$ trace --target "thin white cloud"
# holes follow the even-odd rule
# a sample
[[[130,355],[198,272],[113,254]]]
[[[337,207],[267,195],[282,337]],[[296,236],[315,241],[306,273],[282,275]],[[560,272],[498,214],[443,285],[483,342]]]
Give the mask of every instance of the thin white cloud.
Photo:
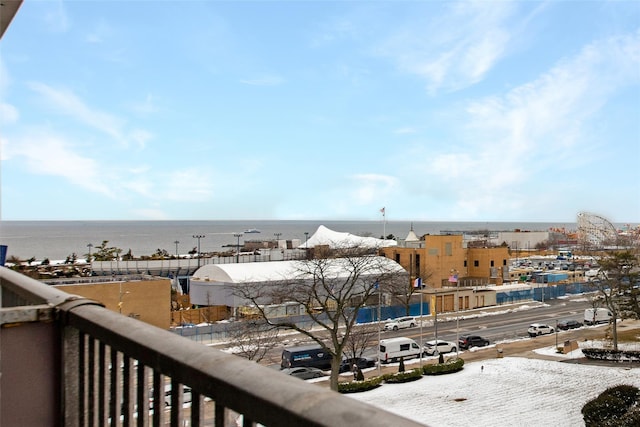
[[[151,94],[147,94],[144,100],[140,102],[136,102],[131,105],[131,109],[136,113],[142,115],[150,115],[159,111],[159,107],[157,105],[157,100],[155,96]]]
[[[152,134],[146,130],[136,129],[127,132],[125,128],[126,121],[112,114],[101,111],[90,107],[80,98],[70,90],[56,88],[39,82],[32,82],[27,85],[31,90],[41,96],[41,100],[55,112],[72,118],[90,127],[98,130],[111,137],[124,147],[128,147],[132,143],[138,148],[144,148],[146,142],[152,138]]]
[[[149,132],[142,129],[133,129],[128,135],[128,139],[136,145],[138,149],[143,150],[146,146],[147,142],[151,140],[154,136]]]
[[[505,209],[523,210],[530,201],[529,193],[523,190],[523,186],[535,185],[538,175],[552,170],[574,169],[589,162],[597,163],[599,159],[587,158],[588,153],[596,151],[588,133],[592,120],[605,105],[609,98],[629,85],[640,83],[640,33],[598,41],[586,46],[575,57],[566,59],[534,81],[516,88],[501,97],[493,97],[471,103],[467,109],[467,137],[446,152],[435,155],[429,161],[430,167],[427,172],[457,195],[458,209],[473,217],[474,213],[493,210],[498,202]]]
[[[107,40],[111,38],[114,32],[111,26],[104,21],[102,21],[97,24],[93,26],[91,32],[87,33],[85,37],[85,41],[90,44],[103,44]]]
[[[208,200],[213,194],[213,181],[207,171],[194,167],[170,172],[163,184],[163,191],[166,199],[172,201],[187,201],[196,202]]]
[[[91,109],[77,96],[69,90],[57,89],[45,84],[37,82],[33,82],[28,84],[31,89],[42,97],[42,100],[57,111],[65,115],[70,116],[121,141],[123,140],[121,132],[123,121],[110,114]]]
[[[6,125],[7,124],[11,124],[17,122],[19,118],[19,113],[17,109],[12,105],[4,103],[0,103],[0,124]]]
[[[13,142],[3,144],[9,157],[24,160],[26,166],[31,173],[45,175],[62,177],[74,185],[109,197],[114,197],[111,187],[107,183],[109,178],[101,173],[99,164],[94,159],[81,155],[79,149],[71,145],[63,138],[48,131],[35,131]]]
[[[512,4],[508,2],[469,1],[449,4],[445,11],[436,18],[407,25],[403,30],[390,38],[377,49],[378,54],[389,58],[405,71],[420,76],[426,80],[428,92],[434,93],[441,89],[452,91],[467,87],[481,81],[484,77],[505,54],[511,38],[508,27],[509,21],[512,17]]]
[[[54,2],[46,2],[44,3],[50,6],[43,15],[43,19],[47,28],[51,31],[59,33],[67,32],[70,26],[70,22],[68,14],[65,8],[64,1],[59,0]]]
[[[383,200],[392,192],[397,184],[397,179],[391,176],[375,174],[360,174],[352,176],[352,180],[354,181],[355,188],[350,190],[351,196],[349,203],[364,205]]]

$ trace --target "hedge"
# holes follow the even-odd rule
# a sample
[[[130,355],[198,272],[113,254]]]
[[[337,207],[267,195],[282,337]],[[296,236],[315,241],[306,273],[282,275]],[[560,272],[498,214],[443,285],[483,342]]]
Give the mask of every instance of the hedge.
[[[383,380],[383,377],[372,377],[372,378],[361,381],[344,382],[338,383],[338,391],[341,393],[351,393],[362,392],[370,390],[379,387]]]
[[[424,365],[422,368],[424,375],[437,375],[453,373],[462,370],[464,365],[464,360],[460,358],[455,359],[450,359],[443,363]]]
[[[598,348],[583,348],[582,351],[585,357],[592,359],[604,360],[617,361],[623,361],[640,362],[640,351],[634,350],[618,350]]]
[[[385,383],[403,383],[417,380],[421,378],[422,374],[419,368],[414,369],[407,371],[395,373],[387,374],[383,376]]]
[[[640,419],[640,413],[637,408],[640,403],[640,391],[637,387],[628,385],[618,385],[607,389],[597,397],[587,402],[581,410],[586,427],[618,427],[637,426],[636,422]]]

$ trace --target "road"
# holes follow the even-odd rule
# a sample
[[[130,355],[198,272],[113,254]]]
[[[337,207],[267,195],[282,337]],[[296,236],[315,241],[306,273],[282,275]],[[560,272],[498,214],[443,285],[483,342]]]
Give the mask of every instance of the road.
[[[481,336],[487,339],[492,343],[528,338],[527,329],[531,323],[547,323],[555,328],[556,321],[567,319],[583,320],[584,309],[590,307],[588,300],[583,296],[575,296],[571,298],[547,301],[543,304],[534,301],[511,305],[498,306],[460,312],[459,319],[456,323],[456,313],[444,313],[438,315],[438,339],[456,342],[456,324],[458,323],[458,335],[472,334]],[[382,339],[403,336],[412,338],[418,342],[422,342],[435,339],[436,333],[431,316],[425,316],[422,329],[417,327],[395,331],[382,331],[380,335]],[[277,346],[262,363],[262,364],[279,366],[282,347]],[[294,333],[281,336],[285,341],[285,345],[294,345],[307,338],[299,334]],[[377,357],[377,341],[363,354],[370,357]],[[229,347],[227,343],[213,346],[219,348]]]
[[[480,335],[493,342],[523,338],[528,336],[527,332],[528,326],[532,323],[545,323],[555,328],[556,321],[567,319],[583,320],[584,309],[590,307],[590,303],[584,298],[553,300],[543,304],[535,302],[524,305],[495,307],[483,310],[473,310],[461,313],[457,323],[455,312],[439,316],[438,323],[438,339],[456,342],[456,327],[458,323],[458,336],[469,334]],[[382,338],[389,338],[399,336],[405,336],[420,341],[421,336],[423,341],[435,339],[436,331],[429,320],[429,325],[422,328],[422,334],[419,327],[404,330],[384,332]]]

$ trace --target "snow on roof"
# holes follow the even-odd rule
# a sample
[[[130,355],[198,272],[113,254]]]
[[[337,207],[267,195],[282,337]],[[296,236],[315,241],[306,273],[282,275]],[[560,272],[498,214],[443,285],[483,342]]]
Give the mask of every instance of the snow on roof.
[[[323,225],[320,225],[315,233],[305,242],[298,246],[299,249],[311,248],[316,246],[327,245],[331,248],[365,247],[370,248],[396,246],[397,242],[395,240],[377,239],[379,238],[357,236],[347,232],[338,232],[330,229]]]
[[[411,229],[405,239],[405,241],[410,242],[418,241],[420,240],[415,233],[413,229]]]
[[[208,264],[199,268],[193,275],[192,280],[197,281],[207,281],[230,283],[250,283],[274,281],[280,281],[300,277],[305,265],[306,261],[275,261],[271,262],[261,262],[226,264]],[[379,266],[387,271],[402,273],[406,272],[403,267],[394,261],[386,257],[376,256],[376,262],[371,262],[370,267],[374,274],[376,266]],[[335,274],[339,276],[342,271],[346,275],[353,271],[350,267],[342,268],[343,263],[347,263],[343,259],[337,258],[335,264]]]

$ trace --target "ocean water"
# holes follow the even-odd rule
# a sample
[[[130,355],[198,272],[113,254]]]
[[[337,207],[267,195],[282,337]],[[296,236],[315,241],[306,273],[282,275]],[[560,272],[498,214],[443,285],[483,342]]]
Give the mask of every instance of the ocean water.
[[[512,231],[516,229],[532,231],[546,231],[553,227],[563,227],[568,230],[575,230],[577,226],[573,223],[462,222],[432,222],[384,221],[378,221],[205,221],[0,221],[0,244],[7,245],[7,257],[15,256],[21,259],[34,258],[38,259],[62,260],[74,253],[81,257],[88,253],[89,244],[96,246],[107,240],[109,246],[118,247],[125,253],[130,250],[134,256],[151,255],[161,248],[172,254],[186,254],[199,245],[195,235],[205,236],[200,239],[200,252],[222,251],[238,244],[238,237],[233,235],[242,233],[239,241],[262,240],[275,240],[277,232],[280,239],[305,241],[305,232],[310,238],[321,224],[335,231],[351,233],[357,235],[378,237],[391,234],[404,239],[412,227],[417,235],[438,234],[444,231],[460,231],[467,232],[483,230],[496,231]],[[251,228],[259,229],[260,233],[243,233]]]

